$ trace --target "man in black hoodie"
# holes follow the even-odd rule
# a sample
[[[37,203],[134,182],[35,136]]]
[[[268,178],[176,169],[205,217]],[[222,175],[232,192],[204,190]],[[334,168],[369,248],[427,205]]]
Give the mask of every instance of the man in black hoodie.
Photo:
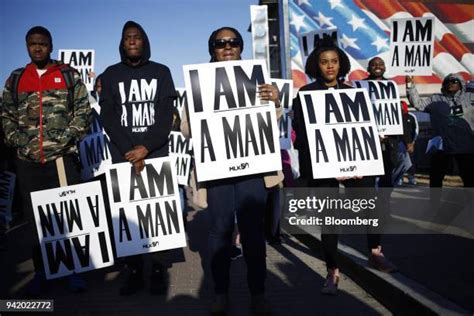
[[[133,164],[138,174],[144,169],[144,159],[168,156],[168,138],[171,130],[173,109],[173,100],[175,96],[175,89],[169,69],[163,65],[149,60],[150,56],[150,45],[147,35],[140,25],[132,21],[125,22],[119,47],[121,58],[121,62],[111,66],[101,75],[102,89],[100,101],[102,123],[111,140],[110,149],[113,163],[128,162]],[[121,295],[133,294],[144,287],[143,273],[143,255],[126,257],[129,274],[125,284],[120,290]],[[166,272],[165,258],[166,252],[152,253],[153,264],[150,290],[151,294],[162,294],[166,292],[165,276]]]

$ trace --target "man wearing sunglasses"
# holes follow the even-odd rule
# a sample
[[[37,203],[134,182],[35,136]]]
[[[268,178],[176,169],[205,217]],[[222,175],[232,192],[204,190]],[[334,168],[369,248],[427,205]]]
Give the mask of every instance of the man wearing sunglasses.
[[[474,166],[472,162],[474,158],[474,93],[465,91],[465,83],[462,77],[456,74],[449,74],[444,79],[442,85],[440,94],[435,94],[427,98],[421,98],[415,86],[411,76],[406,76],[407,92],[408,98],[412,105],[419,110],[430,113],[431,124],[434,131],[434,138],[432,143],[437,144],[431,156],[430,177],[430,187],[442,187],[442,182],[446,173],[448,172],[449,160],[455,159],[462,179],[465,187],[474,187]]]

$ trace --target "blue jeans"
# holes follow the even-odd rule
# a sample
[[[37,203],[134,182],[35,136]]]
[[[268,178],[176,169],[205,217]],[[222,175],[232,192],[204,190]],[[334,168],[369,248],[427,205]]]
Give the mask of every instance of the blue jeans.
[[[215,294],[227,294],[229,286],[230,252],[235,221],[234,213],[236,215],[244,257],[247,265],[247,279],[249,288],[252,295],[264,294],[264,284],[266,276],[266,254],[263,221],[266,198],[267,194],[262,176],[258,175],[218,180],[209,182],[207,188],[208,211],[210,218],[209,246],[212,277],[213,275]]]

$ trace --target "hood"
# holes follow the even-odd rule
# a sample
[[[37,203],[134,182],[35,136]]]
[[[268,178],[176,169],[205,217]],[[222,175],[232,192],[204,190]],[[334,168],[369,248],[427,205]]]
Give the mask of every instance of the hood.
[[[461,90],[460,88],[461,93],[464,92],[466,84],[465,83],[465,79],[464,81],[463,77],[456,73],[449,73],[444,79],[442,83],[441,92],[442,94],[446,94],[446,89],[445,91],[446,86],[450,80],[454,78],[459,80],[461,84]]]
[[[119,46],[121,61],[125,63],[126,61],[126,57],[125,52],[123,46],[124,34],[126,30],[127,29],[131,27],[135,27],[139,29],[142,34],[143,40],[143,49],[142,58],[140,64],[141,65],[142,65],[147,62],[150,58],[151,54],[150,49],[150,45],[149,40],[146,33],[142,27],[137,23],[133,21],[127,21],[123,27],[121,40]]]

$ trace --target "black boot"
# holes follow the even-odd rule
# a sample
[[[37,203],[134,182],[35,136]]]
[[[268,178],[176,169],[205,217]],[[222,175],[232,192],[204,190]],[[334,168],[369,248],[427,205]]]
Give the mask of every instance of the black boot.
[[[139,291],[144,288],[143,272],[139,270],[129,270],[129,274],[126,281],[120,289],[120,295],[130,295],[135,293]]]
[[[150,294],[155,295],[162,295],[166,294],[168,289],[167,276],[167,269],[165,268],[159,267],[161,268],[153,268],[150,281]]]

